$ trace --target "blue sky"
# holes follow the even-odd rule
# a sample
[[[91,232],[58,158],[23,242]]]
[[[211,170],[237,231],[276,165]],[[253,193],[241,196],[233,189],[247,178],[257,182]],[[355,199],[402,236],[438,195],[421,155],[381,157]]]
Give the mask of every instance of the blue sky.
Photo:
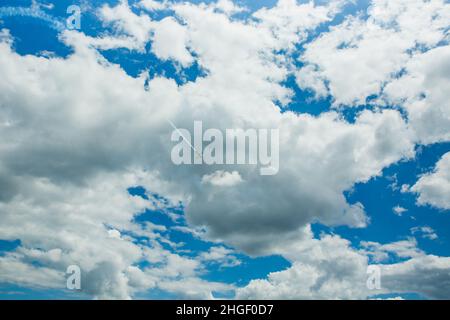
[[[153,209],[143,206],[141,212],[135,212],[130,222],[145,229],[148,221],[161,228],[152,230],[155,239],[143,234],[139,235],[126,223],[119,229],[117,221],[104,221],[102,227],[106,230],[118,230],[121,237],[142,249],[153,240],[157,242],[166,257],[173,255],[198,263],[194,275],[185,275],[181,272],[171,280],[154,280],[158,272],[152,273],[151,281],[156,281],[157,285],[140,285],[128,290],[124,295],[110,296],[113,298],[129,296],[138,299],[169,299],[190,296],[181,289],[175,289],[173,283],[183,282],[185,276],[190,281],[204,281],[201,292],[193,296],[203,298],[209,294],[217,298],[274,298],[341,298],[335,291],[328,296],[324,292],[307,294],[295,292],[277,295],[277,284],[281,286],[283,280],[272,280],[270,274],[278,271],[295,270],[296,266],[302,265],[299,272],[308,278],[308,270],[316,263],[320,264],[327,259],[332,263],[332,254],[309,262],[304,262],[301,257],[309,255],[313,256],[315,251],[301,253],[299,258],[292,258],[292,253],[286,253],[282,248],[288,248],[291,244],[284,244],[284,235],[279,234],[281,248],[274,249],[270,246],[253,250],[248,248],[254,245],[250,241],[245,244],[246,234],[237,236],[235,232],[228,233],[213,225],[213,221],[194,212],[186,211],[187,203],[177,202],[156,190],[151,190],[138,184],[127,186],[126,192],[135,199],[141,198],[145,203],[153,200],[159,204]],[[356,227],[345,219],[334,224],[334,219],[320,212],[320,207],[301,227],[310,226],[312,230],[312,238],[304,241],[315,243],[316,249],[326,251],[328,247],[321,247],[327,236],[339,243],[342,239],[343,249],[356,255],[362,260],[369,259],[369,263],[401,266],[402,262],[410,261],[414,262],[418,259],[429,259],[433,255],[443,260],[439,267],[439,272],[448,273],[449,268],[446,260],[450,255],[450,234],[448,210],[445,206],[437,205],[431,201],[420,203],[418,199],[420,192],[405,191],[402,186],[407,189],[417,184],[421,177],[434,171],[437,164],[450,150],[450,142],[444,138],[430,138],[426,136],[411,139],[412,150],[383,163],[378,169],[354,178],[353,173],[349,173],[351,182],[335,183],[345,186],[341,193],[349,206],[360,204],[369,222],[363,227]],[[291,91],[288,103],[283,103],[273,97],[272,103],[278,108],[280,114],[300,116],[310,115],[313,120],[330,113],[338,114],[336,122],[349,127],[360,125],[359,118],[362,111],[367,110],[374,113],[378,112],[378,108],[399,113],[399,120],[403,116],[407,125],[414,130],[415,122],[409,122],[408,113],[412,120],[415,116],[407,105],[409,98],[405,98],[400,102],[387,96],[383,90],[396,81],[404,80],[402,75],[379,80],[380,88],[376,93],[369,92],[364,98],[365,102],[361,104],[357,93],[353,99],[354,103],[345,102],[348,96],[346,92],[340,93],[333,82],[337,71],[331,70],[328,74],[326,68],[339,68],[339,60],[334,65],[325,62],[328,56],[312,61],[316,50],[322,50],[320,46],[311,46],[319,39],[324,39],[323,34],[334,35],[333,31],[353,16],[368,22],[369,10],[372,3],[368,1],[358,1],[354,4],[345,4],[335,13],[328,13],[333,17],[323,23],[315,24],[298,39],[293,40],[293,45],[280,50],[285,59],[292,61],[285,76],[278,82],[282,87]],[[150,82],[150,91],[154,90],[151,84],[153,79],[162,78],[173,80],[180,87],[198,83],[200,79],[214,76],[216,65],[204,63],[214,55],[204,57],[200,45],[197,53],[194,44],[189,50],[195,60],[187,66],[174,59],[163,59],[150,38],[143,43],[143,50],[136,50],[128,48],[96,48],[96,52],[109,62],[122,70],[127,77],[136,78],[144,74],[146,86]],[[76,53],[76,49],[60,38],[64,30],[57,30],[48,22],[38,17],[20,15],[12,8],[31,7],[31,1],[3,1],[0,7],[0,29],[7,29],[12,40],[12,51],[23,57],[31,55],[49,57],[48,59],[61,59],[61,63]],[[14,272],[8,271],[8,276],[3,278],[0,274],[0,299],[76,299],[93,297],[110,298],[107,293],[97,293],[95,288],[79,292],[72,292],[63,288],[64,282],[60,288],[51,281],[39,283],[40,280],[20,281],[25,277],[21,276],[14,277]],[[49,268],[61,273],[59,269],[76,254],[60,263],[49,262],[37,254],[25,253],[20,248],[45,252],[53,248],[59,248],[58,241],[65,242],[56,238],[51,241],[41,241],[34,237],[23,239],[21,235],[12,231],[0,229],[0,256],[6,259],[14,256],[15,251],[20,252],[21,262],[35,268]],[[114,8],[120,1],[103,1],[97,0],[84,10],[81,17],[81,29],[73,31],[93,38],[107,35],[120,36],[127,33],[119,25],[102,19],[94,9],[98,9],[105,5]],[[449,292],[434,291],[416,292],[414,286],[395,287],[388,282],[397,276],[389,273],[386,290],[366,293],[354,293],[355,296],[343,295],[342,298],[382,297],[401,297],[407,299],[423,299],[441,297]],[[385,249],[390,255],[384,260],[374,260],[361,242],[373,242],[379,245],[396,243],[406,241],[413,246],[417,255],[401,255],[397,250]],[[87,5],[76,1],[39,1],[42,12],[46,12],[48,16],[63,24],[67,16],[66,9],[71,4]],[[236,3],[248,8],[248,10],[226,18],[237,23],[249,23],[254,13],[264,7],[271,8],[276,5],[276,1],[240,1]],[[317,70],[323,70],[320,76],[320,81],[327,77],[324,81],[328,89],[328,93],[324,95],[319,94],[315,82],[301,86],[298,74],[315,63]],[[145,11],[136,6],[139,1],[129,1],[130,12],[140,16],[148,15],[152,21],[158,22],[165,18],[183,14],[171,10]],[[101,160],[94,160],[93,171],[104,172],[116,165],[114,159],[109,162],[107,152]],[[165,268],[157,263],[150,260],[135,259],[130,265],[140,270]],[[440,27],[443,39],[431,44],[425,41],[428,47],[423,52],[428,52],[440,47],[448,47],[448,24],[447,29]],[[67,176],[57,177],[52,173],[48,179],[55,184],[56,190],[64,190],[73,181]],[[203,253],[208,252],[213,248],[222,248],[226,253],[221,260],[201,258]],[[241,188],[241,199],[253,201],[253,193]],[[377,131],[378,135],[397,133],[392,129],[383,127]],[[78,158],[66,151],[61,151],[61,159]],[[252,295],[255,291],[273,290],[268,296]],[[414,70],[407,61],[401,60],[405,69],[412,68],[405,74],[413,74]],[[145,134],[137,132],[131,139],[150,139]],[[168,182],[183,185],[181,181],[168,174]],[[362,47],[367,44],[354,39],[352,45]],[[183,21],[188,27],[188,31],[195,35],[194,28],[190,29],[190,20]],[[152,165],[143,161],[142,166],[145,170],[152,169]],[[7,174],[19,176],[23,175],[8,170],[9,166],[5,165]],[[61,244],[62,252],[69,255],[72,249],[66,248]],[[402,137],[392,136],[389,139],[402,143]],[[441,196],[447,204],[449,194],[444,191]],[[198,237],[193,230],[209,231]],[[446,82],[434,84],[445,91]],[[446,8],[435,9],[438,14],[444,15]],[[324,179],[323,184],[334,183],[335,179]],[[290,188],[295,185],[288,181],[283,187]],[[394,212],[394,207],[402,207],[400,214]],[[34,228],[32,223],[26,223],[23,228]],[[433,92],[427,92],[427,99],[433,99]],[[12,101],[4,99],[0,105],[6,105]],[[226,286],[211,285],[210,290],[208,283],[220,283]],[[96,132],[107,130],[105,126],[100,126]],[[448,127],[441,130],[448,138]],[[60,91],[64,92],[64,86],[70,86],[70,82],[62,85]],[[133,165],[140,164],[140,159],[129,163]],[[258,287],[257,279],[262,279],[262,287]],[[140,157],[138,149],[135,154],[131,151],[132,156]],[[36,81],[37,77],[29,76],[29,81]],[[54,7],[48,8],[42,5],[51,3]],[[358,83],[350,83],[353,79],[349,79],[349,84],[358,87]],[[74,141],[74,146],[79,147],[84,145]],[[208,5],[214,6],[215,1],[207,1]],[[36,177],[45,178],[45,174],[36,174]],[[18,188],[17,195],[26,195]],[[162,165],[159,171],[164,172],[166,166]],[[192,1],[193,5],[198,5],[201,1]],[[317,4],[327,6],[325,0]],[[20,145],[21,134],[16,133]],[[280,211],[287,206],[280,203]],[[307,285],[299,280],[299,287]],[[14,94],[3,92],[4,97]],[[74,168],[84,165],[80,161]],[[399,273],[398,277],[407,277],[403,273]],[[329,277],[333,281],[341,276]],[[330,129],[330,135],[334,135],[333,130],[341,129]],[[298,247],[302,248],[305,242],[301,242]],[[45,155],[41,160],[46,165]],[[35,173],[30,169],[30,178]],[[416,55],[411,55],[408,59],[414,59]],[[447,105],[442,112],[449,111]],[[85,182],[88,186],[90,180],[86,178]],[[326,272],[318,265],[320,272]],[[61,160],[63,168],[66,160]],[[115,171],[111,170],[111,175],[115,176]],[[437,122],[436,127],[444,125]],[[435,0],[437,8],[440,2]],[[344,144],[341,150],[347,150]],[[283,157],[279,160],[283,166]],[[273,201],[279,201],[274,195]],[[114,87],[114,82],[107,85]],[[112,131],[105,131],[107,136]],[[324,196],[331,196],[324,191]],[[225,207],[220,202],[216,205]],[[5,111],[2,116],[10,114]],[[24,204],[29,200],[23,198]],[[129,276],[128,283],[133,282]],[[294,34],[302,34],[302,30]],[[26,81],[26,77],[18,81]],[[9,219],[2,223],[15,220]],[[129,152],[125,157],[131,157]],[[120,160],[122,155],[116,155]],[[339,105],[338,101],[345,101]],[[188,93],[186,99],[191,97]],[[342,279],[347,279],[345,274]],[[434,272],[431,266],[430,272]],[[0,209],[5,210],[6,206]]]

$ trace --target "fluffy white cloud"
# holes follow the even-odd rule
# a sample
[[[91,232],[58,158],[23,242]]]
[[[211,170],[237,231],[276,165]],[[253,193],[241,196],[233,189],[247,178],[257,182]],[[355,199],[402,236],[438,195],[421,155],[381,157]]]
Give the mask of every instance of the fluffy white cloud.
[[[186,29],[178,23],[172,17],[168,17],[158,22],[154,29],[154,33],[152,45],[152,50],[156,55],[157,57],[165,60],[173,58],[184,66],[188,65],[193,62],[193,58],[186,48],[187,42],[188,42]]]
[[[221,267],[231,267],[236,266],[241,264],[241,261],[233,254],[233,250],[226,248],[222,246],[215,246],[210,248],[210,250],[201,254],[200,257],[203,261],[220,264]]]
[[[153,11],[158,10],[162,10],[168,7],[167,1],[151,0],[141,0],[137,5],[148,10]]]
[[[158,186],[157,174],[135,168],[137,163],[141,169],[146,161],[159,156],[151,153],[151,143],[136,138],[135,134],[152,135],[159,126],[166,126],[165,119],[170,116],[170,108],[163,108],[159,116],[146,105],[162,107],[167,104],[176,109],[177,86],[172,80],[154,79],[148,84],[153,93],[144,91],[144,78],[130,78],[120,68],[107,64],[100,56],[78,44],[79,52],[67,59],[22,57],[12,52],[7,43],[1,43],[0,48],[3,59],[0,67],[4,73],[0,86],[3,93],[0,130],[3,134],[0,176],[2,188],[0,204],[0,239],[21,239],[21,246],[16,253],[9,255],[2,260],[3,280],[26,285],[31,284],[65,289],[64,273],[67,265],[76,264],[82,268],[82,291],[98,298],[129,298],[136,288],[144,290],[156,285],[164,278],[164,283],[170,280],[168,276],[178,274],[174,271],[148,279],[137,286],[128,274],[131,267],[145,257],[142,244],[135,244],[133,237],[119,235],[121,231],[165,242],[154,226],[140,226],[132,222],[135,216],[147,209],[164,209],[164,204],[131,196],[127,192],[128,187],[139,185],[178,198],[164,182]],[[169,271],[176,256],[183,261],[181,256],[175,255],[161,262]],[[36,260],[44,267],[36,268],[30,264]],[[195,280],[197,274],[189,272],[189,277]],[[171,101],[164,102],[161,98],[171,96]],[[137,161],[129,161],[128,155],[133,155]],[[206,281],[203,292],[208,295]],[[13,76],[15,72],[21,73],[19,77]],[[133,113],[126,116],[124,110]],[[72,42],[77,39],[68,37]],[[157,247],[152,251],[162,250]]]
[[[25,263],[17,260],[16,255],[7,255],[0,257],[0,267],[2,271],[1,280],[5,283],[18,283],[33,288],[61,288],[61,284],[65,282],[64,272],[56,270],[52,268],[42,267],[36,267],[29,263]]]
[[[289,259],[292,263],[291,267],[282,271],[271,273],[266,280],[252,280],[246,287],[237,289],[237,297],[243,299],[335,299],[340,298],[355,299],[365,297],[367,292],[366,279],[367,257],[350,248],[348,241],[336,236],[327,235],[319,239],[313,239],[311,232],[308,228],[303,230],[304,236],[300,241],[294,241],[288,246],[279,246],[277,250]]]
[[[269,29],[275,36],[280,46],[284,49],[291,49],[294,44],[305,41],[309,31],[313,30],[320,24],[331,21],[336,14],[340,11],[347,2],[342,0],[325,2],[328,5],[318,6],[312,1],[305,3],[300,3],[295,0],[279,0],[274,7],[269,9],[263,8],[254,14],[254,17],[260,21],[260,27]]]
[[[144,14],[138,15],[133,12],[129,6],[127,0],[121,0],[119,4],[115,6],[104,5],[99,11],[99,14],[102,20],[106,24],[111,24],[118,31],[126,34],[132,37],[140,47],[142,49],[149,40],[151,35],[151,31],[153,26],[153,22],[149,16]]]
[[[450,96],[450,79],[448,75],[450,70],[450,45],[440,47],[429,50],[425,53],[416,55],[405,65],[405,75],[397,79],[386,85],[384,92],[385,99],[389,103],[402,105],[405,109],[407,113],[410,127],[413,129],[417,140],[421,143],[426,144],[448,141],[450,140],[450,106],[449,102]]]
[[[408,239],[386,244],[381,244],[376,242],[368,241],[362,241],[361,243],[362,251],[369,256],[376,262],[382,262],[388,259],[391,253],[392,254],[400,258],[410,258],[419,256],[423,254],[421,250],[417,248],[417,242],[415,238],[410,238]]]
[[[417,201],[421,206],[427,204],[444,209],[450,209],[450,153],[446,153],[438,162],[433,172],[423,175],[410,190],[419,194]]]
[[[390,244],[367,243],[363,246],[375,248],[384,253],[392,253],[408,259],[404,262],[389,264],[378,264],[372,265],[378,268],[380,276],[380,289],[372,289],[367,285],[369,260],[367,252],[353,249],[348,241],[336,236],[325,235],[318,239],[304,240],[296,246],[289,249],[289,256],[293,262],[291,267],[283,271],[271,273],[266,280],[252,280],[246,287],[237,289],[237,297],[243,299],[364,299],[375,295],[387,293],[406,293],[415,292],[429,298],[440,299],[447,297],[450,293],[448,289],[450,278],[448,271],[450,267],[450,258],[439,257],[425,254],[416,248],[416,240],[408,240]]]
[[[450,294],[449,290],[450,280],[449,274],[450,264],[450,258],[446,257],[440,257],[432,255],[424,255],[399,263],[391,265],[381,265],[382,287],[391,292],[414,292],[422,294],[426,297],[434,299],[446,299]]]
[[[315,40],[306,45],[306,49],[300,60],[307,65],[298,71],[297,76],[298,83],[301,87],[314,89],[319,96],[330,94],[336,105],[353,105],[364,104],[369,96],[379,94],[386,83],[394,79],[402,70],[413,55],[435,46],[440,42],[447,38],[446,30],[450,16],[449,4],[442,0],[425,1],[421,0],[405,0],[399,1],[375,0],[370,3],[368,11],[368,17],[347,17],[342,24],[331,27],[330,31],[322,34]]]

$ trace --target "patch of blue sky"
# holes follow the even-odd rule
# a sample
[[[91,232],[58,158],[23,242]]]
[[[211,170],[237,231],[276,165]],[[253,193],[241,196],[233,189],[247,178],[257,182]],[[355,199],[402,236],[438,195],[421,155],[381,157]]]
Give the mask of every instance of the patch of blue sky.
[[[20,239],[10,240],[4,240],[0,239],[0,256],[3,256],[5,253],[13,251],[18,247],[22,244],[21,243]]]
[[[74,51],[59,40],[60,32],[66,28],[66,19],[70,16],[67,12],[67,8],[72,5],[81,5],[82,1],[62,0],[61,1],[53,2],[51,7],[46,6],[47,2],[38,2],[36,3],[44,5],[33,11],[31,1],[7,1],[0,4],[0,28],[5,28],[9,30],[14,39],[14,48],[18,54],[25,55],[27,54],[38,55],[42,53],[51,53],[60,57],[66,57]],[[81,18],[81,31],[88,35],[96,35],[104,29],[101,23],[98,19],[94,11],[83,11]],[[91,5],[107,3],[112,1],[91,1]]]
[[[206,280],[213,281],[218,281],[231,284],[234,284],[239,287],[247,285],[251,280],[258,279],[266,279],[268,274],[272,272],[276,272],[287,269],[291,266],[290,262],[280,256],[276,255],[261,257],[250,257],[242,254],[238,254],[237,257],[241,262],[239,265],[231,267],[222,266],[217,263],[208,265],[207,273],[202,277]]]
[[[146,190],[140,186],[135,186],[128,189],[129,193],[134,196],[139,196],[151,202],[156,209],[160,203],[163,207],[162,209],[158,209],[152,210],[148,209],[143,212],[136,215],[133,222],[140,223],[145,223],[147,220],[155,224],[159,224],[167,226],[173,226],[177,225],[176,220],[182,218],[183,211],[184,209],[181,203],[174,204],[170,204],[169,200],[155,193]]]
[[[39,55],[49,53],[64,57],[71,53],[73,51],[58,40],[59,31],[50,28],[47,22],[33,17],[10,16],[6,17],[0,18],[0,28],[9,30],[11,35],[14,39],[13,46],[16,52],[21,55],[28,55],[26,54]]]
[[[67,8],[72,5],[79,5],[83,8],[82,1],[62,0],[51,4],[53,7],[46,8],[45,6],[39,9],[39,14],[32,14],[31,1],[10,1],[0,4],[0,27],[8,29],[17,42],[15,48],[19,54],[37,54],[42,51],[48,51],[52,52],[58,56],[65,57],[73,51],[63,44],[58,37],[61,31],[65,29],[66,19],[70,16],[67,12]],[[114,28],[105,25],[98,19],[96,10],[85,10],[81,12],[81,27],[80,31],[89,36],[96,36],[114,33]],[[98,8],[105,4],[113,5],[119,1],[97,1],[90,1],[91,7]],[[58,24],[60,28],[53,28],[54,24]]]
[[[350,107],[346,106],[338,106],[333,108],[340,113],[343,119],[344,119],[349,123],[355,123],[360,114],[364,111],[367,110],[374,112],[385,110],[397,110],[405,122],[408,122],[408,116],[406,110],[398,105],[379,103],[379,95],[374,94],[367,97],[365,104],[362,104]]]
[[[26,6],[8,6],[4,5],[0,7],[0,18],[12,17],[33,18],[43,21],[48,24],[49,27],[58,31],[62,31],[65,27],[64,21],[49,14],[44,10],[43,10],[38,6],[34,5]]]
[[[109,62],[120,65],[123,70],[129,75],[135,78],[143,72],[147,72],[150,80],[156,77],[164,77],[175,80],[178,85],[186,84],[184,83],[194,81],[199,77],[203,77],[206,76],[207,72],[199,66],[195,60],[190,66],[183,67],[178,63],[171,60],[159,60],[151,51],[151,44],[147,44],[145,53],[136,52],[124,48],[120,49],[105,50],[101,51],[103,55]]]
[[[317,116],[324,112],[330,111],[330,107],[332,102],[330,97],[320,98],[322,97],[316,97],[314,91],[307,89],[303,89],[298,86],[296,82],[295,76],[291,74],[287,78],[282,84],[286,88],[290,89],[293,94],[290,99],[289,103],[285,106],[280,106],[280,111],[282,112],[291,111],[297,113],[304,113],[312,115]]]

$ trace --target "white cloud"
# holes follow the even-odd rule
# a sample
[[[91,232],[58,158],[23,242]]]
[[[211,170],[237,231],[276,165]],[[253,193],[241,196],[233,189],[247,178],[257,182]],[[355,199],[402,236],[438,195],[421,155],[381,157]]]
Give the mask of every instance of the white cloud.
[[[433,47],[446,38],[445,29],[448,25],[449,15],[448,5],[442,0],[425,1],[421,0],[405,0],[399,1],[373,0],[368,10],[368,17],[346,17],[343,23],[331,28],[329,32],[324,33],[307,45],[305,53],[301,56],[300,60],[306,63],[306,67],[299,70],[297,74],[298,83],[300,86],[317,90],[317,95],[325,96],[325,86],[337,105],[352,105],[365,104],[367,97],[380,93],[385,83],[395,79],[395,75],[403,69],[411,56],[410,51],[417,53],[417,47],[422,47],[428,49]]]
[[[121,235],[119,231],[114,229],[110,229],[112,230],[108,230],[108,233],[109,237],[119,239],[121,238]]]
[[[419,194],[417,201],[419,205],[429,204],[438,208],[446,209],[450,209],[450,153],[446,153],[438,162],[433,172],[423,175],[410,190]]]
[[[204,252],[200,255],[200,259],[207,262],[218,263],[222,267],[233,267],[241,264],[241,262],[234,254],[233,250],[226,248],[222,246],[215,246],[210,248],[210,251]]]
[[[117,31],[130,36],[135,40],[139,48],[143,50],[145,44],[149,41],[153,24],[149,16],[144,14],[138,15],[134,13],[129,6],[127,0],[121,0],[119,4],[115,6],[104,5],[99,11],[99,15],[104,23],[112,25]]]
[[[65,283],[65,277],[64,272],[56,270],[52,268],[34,266],[29,263],[24,263],[16,259],[14,255],[5,255],[0,257],[0,268],[2,271],[1,280],[5,283],[18,283],[33,288],[61,288],[61,283]]]
[[[416,292],[432,299],[446,299],[450,294],[449,290],[450,286],[450,280],[448,271],[450,267],[450,258],[446,257],[440,257],[432,255],[424,255],[399,263],[391,265],[381,265],[382,287],[391,292],[404,293]]]
[[[395,214],[399,216],[402,216],[405,212],[409,211],[408,210],[402,207],[397,205],[398,206],[396,206],[392,209],[394,213]]]
[[[169,59],[173,59],[180,62],[183,66],[187,66],[193,62],[193,58],[186,47],[188,41],[186,28],[177,23],[175,19],[167,17],[157,23],[154,29],[154,33],[152,45],[152,50],[158,58],[165,60]]]
[[[241,7],[232,1],[230,0],[218,0],[215,5],[217,9],[227,14],[228,15],[232,15],[241,12],[246,11],[246,8]]]
[[[430,240],[435,240],[439,237],[438,236],[432,228],[428,226],[423,226],[421,227],[414,227],[410,229],[410,230],[413,235],[416,234],[420,234],[422,238],[426,238]]]
[[[323,23],[331,21],[347,2],[342,0],[326,2],[326,5],[319,6],[312,1],[305,3],[300,3],[295,0],[279,0],[273,8],[262,8],[254,14],[254,17],[260,21],[260,27],[269,29],[275,36],[280,46],[285,49],[292,49],[292,46],[296,43],[305,41],[308,33],[306,32],[313,30],[318,26]]]
[[[167,1],[151,0],[141,0],[137,5],[146,9],[150,11],[162,10],[168,7],[168,5]]]
[[[242,182],[242,179],[239,173],[240,172],[235,171],[231,172],[227,172],[222,170],[218,170],[208,175],[204,175],[202,178],[202,183],[214,185],[212,186],[219,186],[230,187]]]
[[[237,298],[244,299],[352,299],[363,298],[367,295],[366,280],[367,257],[350,248],[348,241],[335,236],[326,235],[319,239],[311,239],[310,235],[299,243],[293,244],[288,248],[283,248],[292,262],[292,266],[286,270],[270,273],[266,280],[252,280],[246,287],[237,289]]]
[[[400,258],[413,258],[421,255],[424,253],[419,249],[417,247],[417,242],[415,238],[410,238],[408,239],[399,241],[386,244],[381,244],[376,242],[366,241],[362,241],[361,245],[363,249],[362,252],[371,257],[377,262],[382,262],[388,259],[390,254],[394,254],[396,256]]]
[[[447,141],[450,141],[450,106],[448,102],[450,97],[450,81],[448,74],[450,67],[450,45],[444,46],[432,49],[425,53],[414,55],[405,67],[405,75],[397,79],[386,85],[384,92],[385,99],[392,104],[399,104],[404,107],[408,115],[409,124],[414,132],[417,141],[423,144],[428,144]]]
[[[449,296],[449,286],[450,278],[448,272],[450,265],[450,258],[427,255],[415,248],[415,241],[406,241],[383,245],[375,243],[369,244],[388,252],[393,252],[408,259],[406,261],[392,264],[378,264],[380,271],[381,288],[377,290],[370,290],[367,286],[367,278],[368,257],[366,251],[358,251],[350,247],[349,242],[336,236],[325,235],[320,239],[304,241],[290,253],[293,263],[291,267],[282,271],[270,273],[267,279],[261,280],[252,280],[246,287],[237,289],[237,297],[243,299],[364,299],[375,295],[387,293],[409,293],[414,292],[433,299],[442,299]]]

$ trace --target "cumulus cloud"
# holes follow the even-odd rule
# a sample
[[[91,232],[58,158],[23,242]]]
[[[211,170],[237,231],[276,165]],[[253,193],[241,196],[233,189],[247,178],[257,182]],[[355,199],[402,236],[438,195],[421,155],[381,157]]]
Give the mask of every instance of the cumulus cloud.
[[[412,56],[435,46],[440,42],[447,38],[446,29],[449,17],[448,4],[441,0],[426,1],[420,0],[411,1],[407,0],[397,1],[375,0],[370,3],[367,18],[362,16],[348,16],[341,24],[331,27],[330,31],[322,34],[316,39],[306,45],[306,50],[300,59],[307,65],[297,72],[297,82],[301,87],[315,89],[318,96],[331,95],[336,105],[357,105],[364,104],[369,96],[379,94],[386,83],[394,79],[400,73]]]
[[[450,262],[450,258],[446,257],[440,257],[432,255],[423,255],[400,263],[389,265],[381,265],[382,282],[382,286],[386,289],[392,292],[415,292],[432,299],[446,299],[450,294],[449,289],[450,279],[449,274]]]
[[[422,54],[416,54],[405,66],[405,74],[401,77],[386,85],[384,92],[387,102],[393,104],[401,104],[407,112],[410,126],[414,132],[417,140],[421,143],[428,144],[442,142],[450,140],[450,134],[447,128],[450,127],[450,107],[449,103],[450,81],[448,75],[450,68],[450,46],[446,45],[432,49]]]
[[[293,241],[290,246],[281,246],[277,249],[292,262],[292,266],[285,270],[269,274],[267,280],[252,280],[246,287],[237,289],[237,297],[244,299],[324,299],[351,298],[355,299],[365,297],[366,293],[366,277],[367,257],[350,248],[348,241],[337,236],[325,235],[318,239],[313,239],[310,229],[306,228],[303,232],[305,237],[299,241]]]
[[[193,58],[186,48],[187,42],[187,32],[185,28],[179,24],[171,17],[167,17],[160,21],[155,27],[152,45],[152,50],[156,55],[158,57],[162,59],[173,59],[180,62],[184,66],[186,66],[193,62]]]
[[[99,11],[99,15],[104,23],[112,25],[118,32],[128,35],[134,39],[141,49],[149,40],[151,33],[153,23],[150,17],[144,14],[138,15],[132,12],[127,0],[121,0],[118,5],[112,7],[108,5],[104,5]]]
[[[420,205],[428,204],[439,208],[446,209],[450,209],[450,153],[446,153],[438,162],[433,172],[423,175],[410,190],[419,194],[417,201]]]
[[[318,239],[310,239],[299,244],[289,254],[293,263],[291,267],[282,271],[270,273],[267,279],[252,280],[246,287],[237,289],[237,297],[243,299],[363,299],[385,293],[406,293],[415,292],[428,298],[441,299],[449,296],[448,284],[450,280],[448,271],[450,267],[450,258],[440,257],[425,254],[415,247],[416,243],[413,239],[390,244],[370,243],[364,245],[374,247],[386,253],[398,254],[408,260],[404,262],[389,264],[369,264],[369,258],[367,252],[353,249],[348,241],[336,236],[326,235]],[[372,290],[367,284],[369,265],[379,268],[381,288]]]
[[[61,283],[65,282],[64,272],[56,270],[52,268],[34,266],[29,263],[24,263],[17,259],[15,255],[6,255],[1,257],[0,258],[0,267],[2,270],[2,281],[6,283],[18,283],[33,288],[61,288]]]
[[[387,260],[391,256],[389,255],[394,255],[400,258],[413,258],[422,255],[423,251],[417,248],[417,240],[414,238],[410,238],[408,239],[399,241],[385,244],[381,244],[377,242],[367,241],[362,241],[361,243],[362,251],[372,258],[376,262],[382,262]]]
[[[151,0],[141,0],[137,5],[148,10],[153,11],[158,10],[162,10],[168,7],[168,5],[167,1]]]
[[[241,264],[241,261],[233,254],[233,250],[226,248],[222,246],[218,246],[216,247],[211,247],[209,251],[204,252],[200,255],[200,259],[208,262],[217,263],[222,267],[231,267],[236,266]]]

